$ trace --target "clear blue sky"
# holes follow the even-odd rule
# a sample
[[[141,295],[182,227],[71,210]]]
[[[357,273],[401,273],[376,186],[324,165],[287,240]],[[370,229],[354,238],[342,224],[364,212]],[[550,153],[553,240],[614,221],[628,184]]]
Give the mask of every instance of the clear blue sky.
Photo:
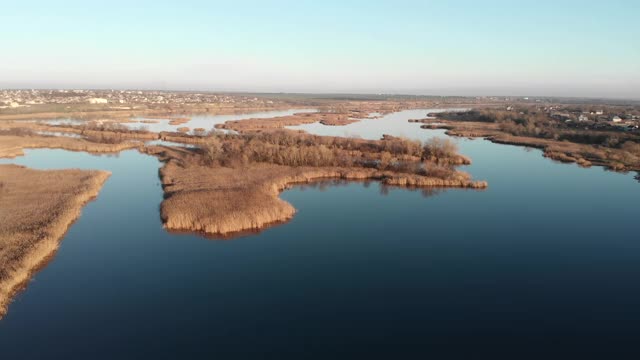
[[[6,1],[0,8],[0,87],[93,87],[322,92],[381,92],[477,95],[488,94],[590,96],[640,98],[640,0],[555,0],[521,1],[511,0],[325,1],[127,1]]]

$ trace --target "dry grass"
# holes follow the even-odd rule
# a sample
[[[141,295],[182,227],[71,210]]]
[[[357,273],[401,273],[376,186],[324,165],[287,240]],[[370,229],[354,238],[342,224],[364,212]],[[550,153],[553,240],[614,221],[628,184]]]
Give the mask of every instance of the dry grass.
[[[0,165],[0,239],[0,318],[4,314],[12,296],[26,282],[41,263],[54,253],[70,224],[77,219],[84,204],[96,196],[109,176],[109,172],[99,171],[65,170],[46,171],[34,170],[15,165]]]
[[[330,116],[326,116],[322,119],[319,121],[322,125],[329,126],[343,126],[360,121],[359,119],[350,118],[348,115],[342,114],[336,114],[338,115]]]
[[[233,130],[239,132],[265,131],[270,130],[282,129],[288,126],[293,126],[305,124],[309,124],[318,122],[324,125],[331,126],[344,126],[360,120],[350,118],[349,113],[332,113],[318,112],[316,113],[303,113],[286,116],[270,118],[245,119],[241,120],[227,121],[226,123],[216,125],[216,128]]]
[[[583,167],[588,167],[593,165],[602,166],[615,171],[640,171],[640,145],[629,140],[618,147],[609,147],[596,144],[578,143],[559,139],[513,135],[502,130],[496,123],[486,122],[451,121],[444,119],[426,119],[419,122],[428,123],[421,128],[430,129],[434,128],[447,129],[446,135],[474,138],[482,137],[495,143],[529,147],[542,149],[544,156],[557,161],[568,163],[576,163]],[[440,124],[435,125],[428,122],[435,122]]]
[[[159,138],[159,134],[138,130],[133,130],[115,122],[87,122],[81,125],[50,125],[31,122],[23,122],[8,121],[0,123],[0,136],[3,140],[0,144],[0,157],[13,157],[22,155],[22,148],[58,148],[75,151],[85,151],[95,153],[109,153],[139,147],[139,143],[132,142],[129,140],[155,140]],[[38,136],[37,132],[45,132],[75,134],[85,139],[73,139],[66,137]],[[14,138],[10,140],[9,136],[21,137],[21,140]]]
[[[76,111],[70,108],[68,111],[54,112],[39,112],[37,108],[33,108],[33,112],[18,114],[0,114],[0,121],[7,120],[26,120],[43,119],[62,118],[85,119],[105,118],[118,119],[128,118],[134,116],[141,116],[145,114],[145,110],[107,110],[85,111]]]
[[[180,118],[170,118],[169,125],[181,125],[190,121],[190,118],[184,117]]]
[[[80,151],[92,153],[116,153],[128,149],[136,148],[140,147],[140,143],[132,142],[123,142],[114,144],[93,142],[82,139],[63,137],[29,136],[8,136],[0,135],[0,157],[11,158],[24,155],[23,149],[28,148],[40,148],[63,149],[73,151]]]
[[[199,231],[211,234],[227,234],[260,229],[270,224],[286,221],[295,214],[295,208],[279,198],[279,192],[293,184],[307,183],[324,179],[367,180],[377,180],[386,185],[395,186],[432,188],[437,187],[486,188],[486,182],[472,180],[468,174],[455,170],[452,165],[460,161],[460,155],[453,153],[431,154],[432,160],[424,160],[422,143],[390,137],[377,141],[312,136],[285,131],[242,135],[224,135],[197,139],[202,142],[200,150],[156,146],[144,148],[146,152],[157,156],[167,164],[160,170],[166,198],[161,207],[161,215],[166,227],[173,230]],[[450,146],[444,145],[442,151],[454,151]],[[434,149],[436,145],[431,144],[430,149]]]
[[[301,113],[288,116],[269,118],[256,118],[228,121],[223,124],[217,124],[215,128],[222,129],[226,129],[241,132],[260,131],[277,129],[281,129],[287,126],[291,126],[314,123],[320,121],[323,115],[319,113]]]
[[[161,105],[147,104],[135,104],[133,109],[105,109],[103,105],[73,104],[56,108],[48,105],[22,108],[17,112],[8,113],[5,111],[0,114],[0,122],[4,120],[26,120],[59,118],[92,119],[104,118],[113,119],[125,119],[133,117],[146,117],[156,119],[169,118],[173,120],[175,115],[179,115],[198,113],[207,113],[221,115],[276,110],[285,110],[290,109],[292,105],[280,101],[270,106],[259,106],[248,103],[205,103],[183,104],[165,104]]]
[[[331,126],[343,126],[362,120],[360,119],[371,118],[370,114],[375,112],[383,114],[409,109],[433,106],[431,102],[417,101],[344,101],[340,102],[336,101],[328,105],[320,107],[319,112],[313,113],[302,113],[279,117],[262,119],[248,119],[229,121],[223,124],[216,125],[217,128],[233,130],[239,132],[246,132],[267,131],[284,128],[288,126],[292,126],[319,122],[324,125]]]
[[[544,156],[557,161],[568,163],[576,163],[581,166],[588,167],[593,165],[602,166],[615,171],[640,171],[640,157],[624,147],[620,148],[609,148],[600,146],[585,144],[579,144],[566,141],[560,141],[528,137],[514,136],[507,134],[501,134],[487,138],[493,142],[503,144],[525,146],[542,149]]]
[[[270,164],[253,164],[249,166],[237,168],[221,167],[213,169],[205,166],[191,165],[185,166],[175,159],[170,161],[160,170],[167,199],[161,205],[161,215],[166,227],[172,230],[200,231],[211,234],[227,234],[249,230],[258,230],[270,224],[286,221],[293,217],[295,210],[292,205],[279,198],[279,193],[293,184],[306,183],[329,178],[352,180],[378,179],[386,185],[420,187],[452,187],[483,188],[487,186],[486,182],[474,182],[462,174],[450,180],[406,174],[398,174],[370,169],[293,167]]]

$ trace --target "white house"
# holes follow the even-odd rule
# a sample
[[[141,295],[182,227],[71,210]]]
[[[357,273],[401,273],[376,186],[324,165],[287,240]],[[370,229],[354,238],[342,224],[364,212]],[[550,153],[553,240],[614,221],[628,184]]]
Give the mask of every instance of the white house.
[[[104,98],[89,98],[88,101],[91,104],[107,104],[108,102],[108,100]]]
[[[614,123],[618,123],[622,122],[622,119],[618,116],[614,116],[611,121]]]
[[[582,114],[578,117],[578,121],[581,122],[587,121],[589,120],[587,116],[583,114]]]

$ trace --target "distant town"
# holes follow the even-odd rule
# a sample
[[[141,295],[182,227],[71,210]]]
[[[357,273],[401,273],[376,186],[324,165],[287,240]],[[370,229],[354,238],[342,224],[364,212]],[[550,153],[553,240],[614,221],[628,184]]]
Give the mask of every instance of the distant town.
[[[521,97],[502,97],[488,96],[466,97],[391,95],[334,95],[306,94],[302,95],[286,94],[261,94],[251,95],[202,92],[172,91],[61,89],[54,90],[24,89],[0,90],[0,113],[25,112],[37,111],[45,105],[66,105],[70,108],[83,104],[94,110],[134,110],[142,108],[177,107],[184,106],[214,104],[218,106],[257,108],[265,108],[281,106],[295,98],[296,103],[312,106],[322,105],[322,100],[363,100],[412,99],[432,102],[435,107],[454,104],[495,106],[524,115],[530,111],[542,113],[559,122],[563,122],[566,127],[574,127],[582,129],[637,131],[640,125],[640,108],[637,104],[602,100],[591,102],[587,99],[568,99]]]
[[[223,103],[233,104],[238,103],[257,105],[265,105],[274,104],[272,100],[256,97],[237,96],[221,94],[182,92],[158,91],[119,90],[0,90],[0,109],[28,107],[36,105],[55,104],[109,104],[115,106],[135,105],[188,104]]]

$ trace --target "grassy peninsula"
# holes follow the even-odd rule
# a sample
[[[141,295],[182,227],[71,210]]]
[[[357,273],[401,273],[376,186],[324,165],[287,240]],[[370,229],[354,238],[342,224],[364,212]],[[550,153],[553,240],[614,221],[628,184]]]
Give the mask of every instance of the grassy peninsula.
[[[146,147],[144,151],[159,157],[165,164],[160,172],[166,197],[161,206],[161,215],[166,227],[171,230],[196,231],[216,235],[225,235],[264,228],[270,224],[286,221],[295,214],[295,209],[278,197],[279,193],[291,185],[331,178],[350,180],[378,180],[387,185],[407,187],[455,187],[481,189],[488,186],[485,181],[473,181],[468,174],[455,169],[456,165],[471,163],[469,159],[458,154],[454,144],[445,140],[423,143],[388,136],[378,141],[307,135],[287,130],[237,135],[213,135],[203,140],[199,148],[190,149],[161,146]]]
[[[55,253],[61,239],[69,227],[80,215],[82,207],[97,195],[110,174],[103,171],[61,170],[35,170],[15,165],[0,165],[0,230],[0,318],[6,313],[7,306],[13,296],[29,279],[35,270]]]
[[[640,171],[640,135],[637,118],[638,111],[635,107],[628,110],[610,109],[608,116],[603,110],[589,111],[588,107],[574,105],[571,110],[556,106],[544,109],[529,106],[511,107],[504,109],[483,109],[459,112],[452,112],[433,114],[433,118],[411,120],[423,123],[422,128],[429,129],[447,129],[447,134],[452,136],[475,137],[483,137],[496,143],[542,148],[544,156],[562,162],[575,163],[585,167],[597,165],[616,171]],[[620,116],[616,114],[622,112]]]

